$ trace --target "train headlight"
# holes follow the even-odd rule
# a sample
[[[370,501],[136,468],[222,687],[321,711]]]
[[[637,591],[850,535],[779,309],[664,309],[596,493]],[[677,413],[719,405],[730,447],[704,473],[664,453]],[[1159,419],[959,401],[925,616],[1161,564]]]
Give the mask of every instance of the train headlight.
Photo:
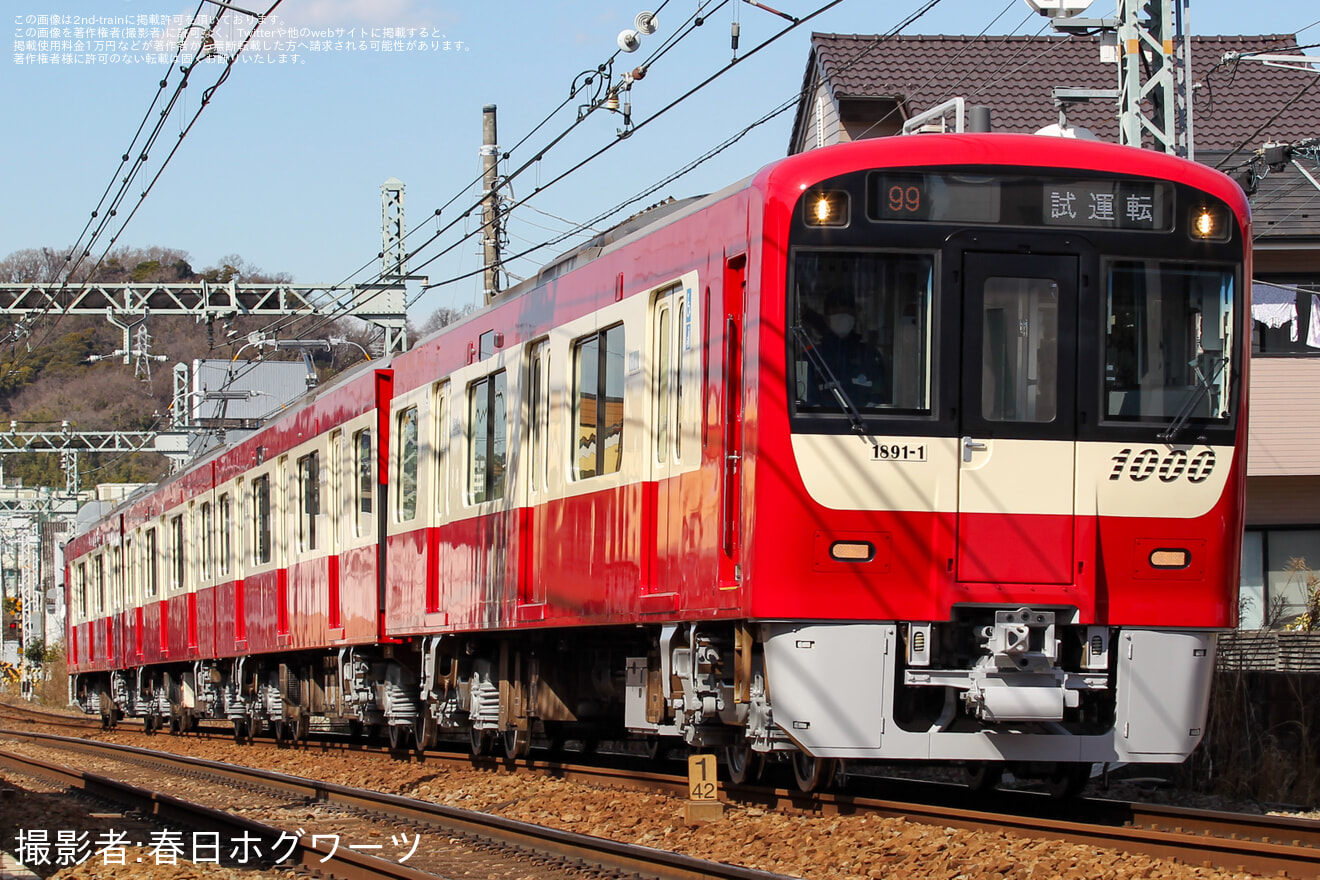
[[[1189,231],[1192,238],[1196,240],[1215,241],[1226,241],[1230,234],[1230,225],[1227,210],[1221,206],[1207,205],[1195,205],[1191,210],[1189,221]]]
[[[845,191],[814,191],[806,194],[803,199],[804,221],[808,226],[823,227],[843,227],[849,224],[850,205],[849,194]]]

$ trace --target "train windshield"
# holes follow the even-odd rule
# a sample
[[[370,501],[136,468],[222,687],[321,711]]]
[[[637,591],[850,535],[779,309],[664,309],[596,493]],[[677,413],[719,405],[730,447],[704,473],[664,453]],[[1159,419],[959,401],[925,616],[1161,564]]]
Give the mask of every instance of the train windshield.
[[[928,254],[799,250],[792,263],[791,346],[796,408],[797,413],[890,412],[914,415],[929,414],[931,405],[931,316],[934,280],[934,257]]]
[[[1106,420],[1167,423],[1172,431],[1188,420],[1228,420],[1231,414],[1234,350],[1234,275],[1230,270],[1198,267],[1157,260],[1114,260],[1107,265],[1107,307],[1105,329],[1104,413]]]

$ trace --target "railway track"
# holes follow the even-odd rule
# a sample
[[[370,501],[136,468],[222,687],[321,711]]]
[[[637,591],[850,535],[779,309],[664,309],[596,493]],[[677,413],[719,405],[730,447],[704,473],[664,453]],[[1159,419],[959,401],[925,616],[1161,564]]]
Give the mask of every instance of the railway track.
[[[766,786],[724,786],[724,796],[730,801],[778,810],[826,816],[865,813],[943,827],[1001,831],[1027,837],[1040,837],[1177,860],[1186,864],[1293,877],[1320,877],[1320,823],[1315,820],[1212,811],[1100,799],[1086,799],[1066,804],[1028,792],[997,792],[993,798],[971,799],[965,789],[955,785],[858,776],[851,778],[848,792],[805,795],[792,789]],[[598,786],[642,789],[683,797],[687,783],[681,775],[640,770],[642,763],[616,759],[612,766],[599,763],[589,766],[533,759],[514,767],[493,759],[476,760],[467,755],[437,752],[426,754],[425,763],[458,768],[530,772]],[[310,752],[350,747],[333,741],[300,747]],[[371,750],[358,744],[354,750]]]
[[[220,836],[221,841],[248,839],[280,867],[299,867],[343,878],[524,877],[540,880],[649,877],[664,880],[778,880],[779,875],[520,822],[403,797],[271,772],[119,745],[29,733],[21,736],[95,762],[100,773],[26,756],[0,753],[0,766],[28,775],[52,778],[95,797],[123,804],[140,813]],[[158,790],[179,787],[195,792],[185,799]]]

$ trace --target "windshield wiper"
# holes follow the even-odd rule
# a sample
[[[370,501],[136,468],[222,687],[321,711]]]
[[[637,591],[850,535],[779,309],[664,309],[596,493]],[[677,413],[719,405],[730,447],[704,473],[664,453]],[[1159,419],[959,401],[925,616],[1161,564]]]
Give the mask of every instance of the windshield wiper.
[[[1207,377],[1203,374],[1198,366],[1194,366],[1199,381],[1195,393],[1188,398],[1171,424],[1158,436],[1161,441],[1171,444],[1173,440],[1191,418],[1192,412],[1209,391],[1228,362],[1226,357],[1217,357],[1218,363],[1211,375]]]
[[[878,450],[879,443],[871,436],[859,411],[855,406],[839,381],[812,343],[801,325],[796,325],[790,328],[798,342],[800,349],[810,362],[813,368],[819,371],[827,380],[825,387],[834,397],[841,411],[848,417],[853,430],[872,446],[873,450]]]

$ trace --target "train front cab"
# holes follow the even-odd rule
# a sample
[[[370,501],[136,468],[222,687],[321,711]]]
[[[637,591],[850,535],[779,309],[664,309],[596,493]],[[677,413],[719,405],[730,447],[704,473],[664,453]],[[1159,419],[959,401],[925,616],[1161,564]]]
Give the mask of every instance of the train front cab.
[[[1201,738],[1218,629],[1234,625],[1244,470],[1246,208],[1240,192],[1207,169],[1124,148],[1082,145],[1065,168],[1010,168],[1006,160],[1035,146],[1029,138],[994,136],[975,151],[990,167],[963,165],[963,138],[922,138],[929,167],[865,168],[801,184],[806,164],[780,166],[785,190],[802,193],[781,219],[788,231],[784,298],[767,295],[762,320],[783,322],[786,457],[795,465],[778,485],[760,468],[752,615],[759,620],[775,723],[807,756],[955,760],[1073,779],[1096,761],[1169,762],[1183,760]],[[840,291],[857,299],[856,322],[877,366],[830,371],[827,308]],[[774,452],[772,423],[762,415],[762,459]],[[772,363],[761,379],[774,390]]]

